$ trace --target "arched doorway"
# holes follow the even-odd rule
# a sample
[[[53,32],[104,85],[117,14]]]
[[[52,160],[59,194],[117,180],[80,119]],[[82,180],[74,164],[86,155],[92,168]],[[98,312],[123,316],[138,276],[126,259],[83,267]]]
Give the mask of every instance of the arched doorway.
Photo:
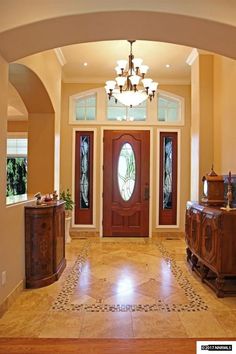
[[[38,22],[33,19],[30,23],[21,24],[5,30],[0,33],[0,52],[9,63],[23,57],[46,50],[71,44],[95,41],[135,38],[138,39],[166,42],[185,45],[202,49],[218,53],[232,58],[236,58],[236,48],[235,43],[236,27],[219,21],[214,21],[204,18],[193,16],[189,16],[179,13],[174,13],[151,11],[144,11],[142,8],[138,11],[102,11],[82,13],[69,15],[65,15],[65,11],[57,17],[46,18],[45,12],[42,20],[37,13]],[[14,47],[11,43],[15,43]]]
[[[38,191],[45,193],[53,191],[54,185],[54,111],[51,100],[45,87],[39,77],[30,69],[26,66],[18,63],[9,64],[9,79],[11,83],[16,89],[20,95],[28,111],[28,194],[34,194]]]

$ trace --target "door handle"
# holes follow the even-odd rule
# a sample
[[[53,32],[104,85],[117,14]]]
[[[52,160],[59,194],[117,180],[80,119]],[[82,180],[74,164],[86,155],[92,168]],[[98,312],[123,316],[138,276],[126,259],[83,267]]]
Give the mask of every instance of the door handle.
[[[144,200],[149,200],[149,185],[147,184],[145,184],[144,191]]]

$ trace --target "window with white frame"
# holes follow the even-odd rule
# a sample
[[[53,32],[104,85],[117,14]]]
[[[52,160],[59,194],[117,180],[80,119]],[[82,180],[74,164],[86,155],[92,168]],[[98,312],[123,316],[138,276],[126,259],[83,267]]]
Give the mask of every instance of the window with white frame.
[[[96,120],[96,111],[97,97],[96,93],[88,95],[79,97],[75,100],[75,119],[78,121],[82,121],[86,120],[87,121]]]
[[[147,103],[146,101],[137,106],[133,107],[128,107],[124,105],[119,102],[116,103],[114,97],[111,97],[109,101],[109,99],[107,99],[107,119],[113,121],[111,120],[116,121],[116,120],[120,121],[124,120],[135,121],[144,121],[146,120],[147,112]]]
[[[27,154],[28,138],[7,138],[7,185],[6,196],[8,197],[16,195],[19,195],[27,193]]]
[[[157,109],[157,118],[158,122],[173,123],[177,122],[176,123],[181,121],[182,108],[183,100],[179,98],[175,97],[171,95],[163,94],[160,93],[158,96],[157,103],[158,108]]]
[[[114,96],[109,100],[106,95],[104,88],[97,88],[72,95],[69,99],[69,123],[78,125],[85,124],[91,125],[95,123],[99,125],[102,124],[122,124],[126,121],[133,121],[140,124],[165,125],[184,125],[185,101],[184,97],[175,94],[170,92],[159,90],[159,92],[155,99],[150,103],[148,100],[135,107],[128,107],[118,102],[116,102]]]

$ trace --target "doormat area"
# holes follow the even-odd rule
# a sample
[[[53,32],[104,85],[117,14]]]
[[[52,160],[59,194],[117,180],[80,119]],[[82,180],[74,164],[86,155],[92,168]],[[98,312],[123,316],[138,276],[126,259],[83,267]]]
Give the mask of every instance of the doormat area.
[[[186,312],[207,311],[208,307],[202,298],[193,287],[185,274],[174,257],[167,249],[162,242],[153,242],[152,244],[132,243],[107,242],[103,243],[88,240],[72,267],[68,272],[61,290],[51,308],[52,311],[59,311],[74,312],[78,311],[93,312]]]

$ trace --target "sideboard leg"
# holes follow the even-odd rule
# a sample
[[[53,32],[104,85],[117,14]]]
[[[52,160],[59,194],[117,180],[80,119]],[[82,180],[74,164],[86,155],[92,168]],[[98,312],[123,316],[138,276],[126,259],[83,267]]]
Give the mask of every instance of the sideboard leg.
[[[216,291],[217,297],[222,298],[224,297],[224,290],[223,290],[225,282],[224,277],[218,275],[216,279]]]
[[[191,257],[192,266],[192,270],[195,270],[193,269],[197,267],[198,259],[193,253]]]
[[[187,257],[187,261],[188,263],[191,259],[192,252],[191,251],[187,246],[186,251]]]
[[[202,265],[200,270],[201,274],[201,280],[203,283],[204,279],[206,279],[209,272],[209,268],[207,266],[203,265]]]

